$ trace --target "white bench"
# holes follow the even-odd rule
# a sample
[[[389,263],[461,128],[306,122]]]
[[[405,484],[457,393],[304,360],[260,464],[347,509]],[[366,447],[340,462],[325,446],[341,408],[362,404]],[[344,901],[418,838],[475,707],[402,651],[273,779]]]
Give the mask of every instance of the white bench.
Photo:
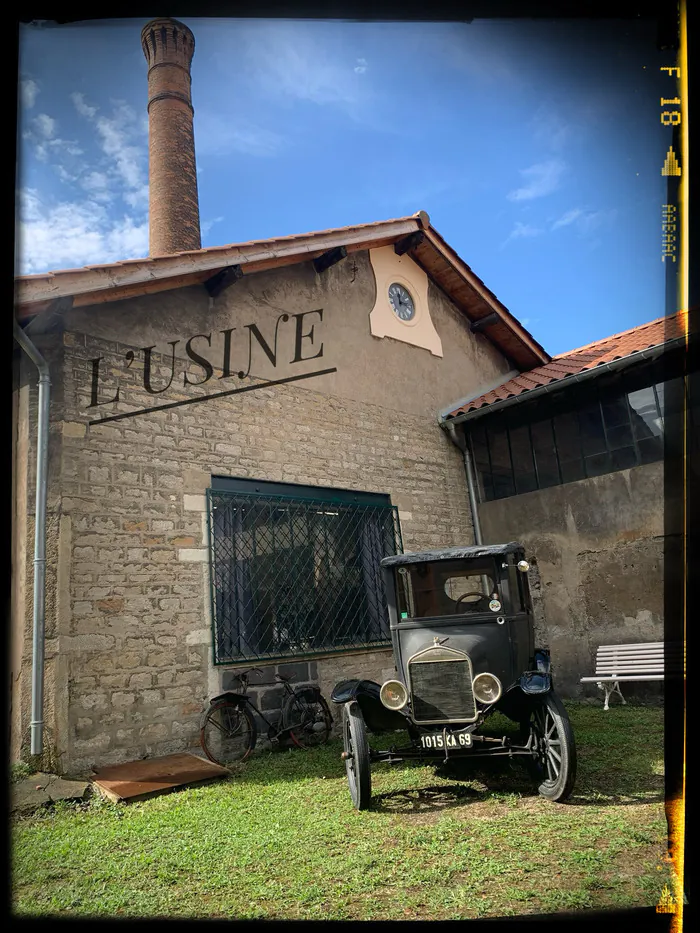
[[[609,709],[609,697],[616,691],[619,695],[623,704],[627,704],[619,688],[619,683],[625,681],[659,681],[664,679],[664,642],[599,646],[597,650],[595,675],[580,678],[581,683],[595,682],[599,688],[605,691],[605,710]]]

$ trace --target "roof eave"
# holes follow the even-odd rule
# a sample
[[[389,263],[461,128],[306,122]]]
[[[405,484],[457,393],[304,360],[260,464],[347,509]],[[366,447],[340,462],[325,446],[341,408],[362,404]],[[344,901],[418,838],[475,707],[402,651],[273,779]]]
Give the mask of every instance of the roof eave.
[[[439,422],[442,427],[469,422],[557,391],[566,389],[572,385],[598,377],[605,373],[622,370],[641,361],[657,358],[667,352],[685,344],[685,335],[652,347],[647,348],[579,373],[572,374],[547,384],[466,412],[453,416],[448,415],[440,417]]]

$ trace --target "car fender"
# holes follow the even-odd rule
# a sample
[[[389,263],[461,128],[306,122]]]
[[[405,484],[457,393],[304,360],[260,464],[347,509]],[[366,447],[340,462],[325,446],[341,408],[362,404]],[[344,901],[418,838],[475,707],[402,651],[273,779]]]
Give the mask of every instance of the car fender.
[[[368,729],[373,732],[396,729],[407,729],[409,722],[407,712],[390,710],[381,703],[380,696],[380,685],[373,681],[362,679],[354,679],[339,682],[333,689],[330,699],[337,704],[344,704],[355,700],[359,706]]]

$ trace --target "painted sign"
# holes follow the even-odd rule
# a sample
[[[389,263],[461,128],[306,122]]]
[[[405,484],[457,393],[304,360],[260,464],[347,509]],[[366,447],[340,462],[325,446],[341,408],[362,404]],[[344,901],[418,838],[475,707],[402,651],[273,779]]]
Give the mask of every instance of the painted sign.
[[[123,372],[129,370],[141,354],[143,363],[142,387],[149,395],[158,396],[172,388],[202,386],[214,378],[215,366],[222,371],[217,380],[233,378],[244,379],[250,375],[255,346],[275,369],[280,364],[278,347],[279,327],[293,321],[294,354],[289,366],[323,357],[324,344],[316,339],[316,327],[323,319],[323,309],[294,314],[283,313],[278,316],[270,343],[255,323],[245,325],[240,329],[241,339],[234,339],[235,326],[218,332],[223,338],[222,356],[215,360],[204,354],[212,345],[212,334],[197,333],[184,340],[178,339],[166,342],[170,349],[170,375],[165,384],[156,384],[153,373],[153,354],[157,349],[157,344],[126,352],[123,358]],[[275,385],[298,381],[335,372],[337,368],[334,367],[224,390],[201,396],[153,406],[135,411],[101,417],[89,422],[94,424],[123,419],[146,413],[186,405]],[[99,356],[89,361],[92,365],[90,410],[119,402],[121,389],[119,385],[109,398],[101,388],[100,365],[104,358]],[[184,370],[178,373],[176,348],[183,343],[189,361],[202,369],[200,378],[193,378],[189,368],[189,362],[184,362]],[[247,368],[236,368],[234,361],[242,349],[245,358],[247,343]],[[306,320],[310,316],[316,316],[316,320]]]

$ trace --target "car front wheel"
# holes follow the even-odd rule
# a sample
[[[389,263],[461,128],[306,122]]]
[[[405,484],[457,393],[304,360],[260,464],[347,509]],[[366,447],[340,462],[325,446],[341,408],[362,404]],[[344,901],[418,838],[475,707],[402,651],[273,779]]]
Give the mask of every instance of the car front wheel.
[[[371,800],[371,775],[369,755],[369,748],[365,723],[361,711],[357,702],[353,701],[343,705],[343,723],[344,755],[346,771],[350,792],[354,807],[358,810],[364,810],[369,809]]]
[[[576,752],[573,732],[567,712],[561,701],[552,691],[533,702],[528,719],[524,722],[525,732],[534,755],[530,760],[530,767],[534,777],[539,782],[538,791],[543,797],[556,802],[562,802],[570,796],[573,790],[576,774]]]

